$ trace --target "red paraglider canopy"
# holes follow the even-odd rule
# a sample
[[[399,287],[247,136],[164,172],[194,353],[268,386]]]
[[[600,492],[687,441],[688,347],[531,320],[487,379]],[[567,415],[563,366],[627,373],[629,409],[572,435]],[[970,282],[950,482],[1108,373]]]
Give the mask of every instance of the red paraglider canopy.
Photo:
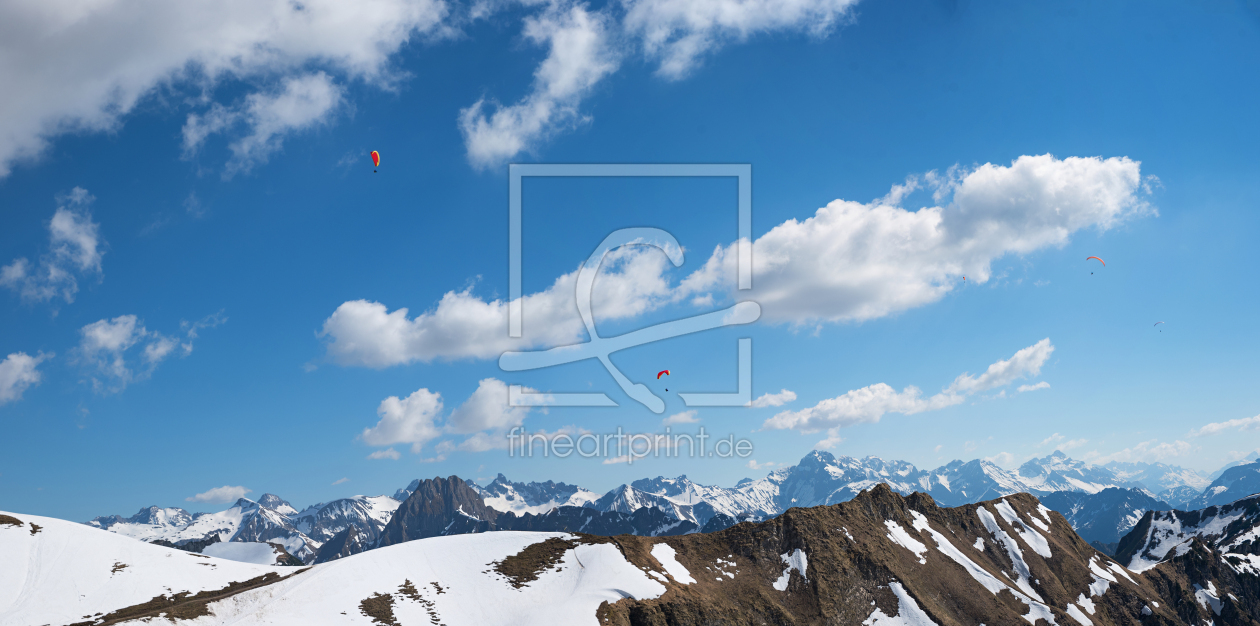
[[[657,378],[658,380],[664,375],[670,375],[670,370],[662,370],[657,374]]]
[[[1094,259],[1100,261],[1103,265],[1104,266],[1106,265],[1104,261],[1100,258],[1096,256],[1091,256],[1086,258],[1088,259],[1086,260]]]
[[[373,150],[370,154],[372,160],[375,167],[379,167],[380,159],[380,155],[378,151]]]

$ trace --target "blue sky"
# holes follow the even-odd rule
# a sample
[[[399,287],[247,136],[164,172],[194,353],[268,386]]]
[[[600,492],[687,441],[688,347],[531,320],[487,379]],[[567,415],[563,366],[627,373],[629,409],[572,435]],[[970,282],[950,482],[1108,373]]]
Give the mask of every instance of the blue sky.
[[[824,445],[835,454],[905,459],[923,467],[980,457],[1011,467],[1057,448],[1087,460],[1160,461],[1208,471],[1260,447],[1255,279],[1260,125],[1254,114],[1260,58],[1260,13],[1253,2],[1064,4],[1053,8],[981,2],[734,2],[722,19],[704,11],[715,3],[483,3],[383,0],[342,16],[332,4],[245,3],[206,20],[190,9],[147,10],[136,1],[76,12],[76,3],[7,6],[1,80],[19,95],[0,105],[0,454],[0,507],[79,520],[156,504],[214,511],[213,487],[277,493],[299,505],[357,493],[389,493],[418,476],[570,481],[600,491],[642,476],[686,474],[700,482],[731,484]],[[499,371],[496,355],[507,346],[507,163],[751,163],[760,323],[637,347],[613,357],[630,378],[655,386],[656,370],[672,369],[666,412],[658,416],[626,397],[593,361],[522,374]],[[526,313],[526,348],[582,340],[563,282],[609,231],[631,225],[666,228],[685,246],[686,264],[669,270],[658,252],[631,253],[601,278],[600,331],[615,334],[730,304],[729,274],[704,265],[735,240],[735,184],[728,180],[526,181],[524,291],[554,309]],[[751,439],[750,459],[510,459],[500,447],[504,429],[660,432],[663,418],[688,411],[676,392],[733,390],[736,337],[754,338],[754,397],[790,390],[796,398],[777,406],[701,409],[676,428]],[[501,407],[503,382],[550,391],[608,391],[619,409]],[[255,33],[259,10],[278,17]],[[381,151],[380,173],[373,173],[367,151]]]

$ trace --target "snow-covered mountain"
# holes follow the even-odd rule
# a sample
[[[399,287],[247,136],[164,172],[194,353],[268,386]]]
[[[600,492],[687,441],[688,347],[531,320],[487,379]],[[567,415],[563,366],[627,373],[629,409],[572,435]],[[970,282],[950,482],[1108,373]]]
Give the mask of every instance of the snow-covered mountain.
[[[1248,574],[1253,582],[1260,573],[1260,495],[1255,495],[1229,503],[1192,511],[1151,511],[1145,514],[1133,530],[1121,540],[1116,558],[1134,571],[1144,571],[1164,562],[1194,551],[1196,545],[1203,546],[1216,559],[1239,574]]]
[[[1108,487],[1132,487],[1137,486],[1121,480],[1111,471],[1105,467],[1092,465],[1072,459],[1061,451],[1057,450],[1049,456],[1028,461],[1017,470],[1017,477],[1026,490],[1032,493],[1046,493],[1060,491],[1079,491],[1087,493],[1097,493]]]
[[[347,528],[352,526],[360,530],[370,543],[374,543],[379,536],[382,529],[401,503],[390,496],[353,496],[307,507],[302,512],[295,512],[293,524],[298,530],[322,545]]]
[[[1118,542],[1135,527],[1147,511],[1163,511],[1172,509],[1172,505],[1154,498],[1147,491],[1135,488],[1125,489],[1111,487],[1094,494],[1064,491],[1051,493],[1040,497],[1040,501],[1047,507],[1062,514],[1081,538],[1110,555],[1116,552]]]
[[[1212,473],[1209,477],[1212,481],[1221,476],[1224,472],[1230,468],[1260,461],[1260,450],[1257,450],[1250,453],[1243,458],[1225,465]]]
[[[1228,468],[1219,476],[1196,498],[1187,502],[1187,508],[1194,509],[1200,509],[1215,505],[1227,504],[1254,494],[1260,493],[1260,461]]]
[[[175,619],[201,625],[300,625],[342,623],[550,626],[594,624],[599,606],[628,598],[652,599],[666,592],[667,570],[657,564],[652,574],[631,563],[614,543],[584,542],[568,534],[513,532],[435,538],[395,546],[318,566],[312,573],[285,576],[303,570],[229,561],[134,541],[84,525],[40,517],[0,515],[0,624],[90,624]],[[548,560],[530,567],[493,567],[495,563],[509,562],[532,546],[541,546]]]
[[[0,624],[28,625],[80,623],[127,607],[138,605],[173,592],[198,593],[216,591],[235,583],[243,588],[276,580],[298,570],[222,559],[136,541],[118,533],[105,532],[96,527],[61,520],[13,513],[0,516]]]
[[[313,559],[319,544],[293,526],[294,507],[273,494],[264,494],[257,502],[244,498],[239,499],[229,508],[219,512],[190,514],[182,509],[172,508],[147,507],[130,518],[115,516],[99,517],[89,521],[87,525],[146,542],[162,542],[179,547],[192,543],[239,542],[278,543],[289,553],[306,563]]]
[[[223,512],[190,514],[181,508],[146,507],[131,517],[108,516],[92,519],[87,525],[142,541],[177,547],[196,552],[203,552],[208,545],[219,543],[240,543],[279,544],[290,554],[305,563],[313,563],[322,545],[349,527],[369,544],[375,543],[399,502],[387,496],[357,496],[314,505],[300,512],[285,500],[273,494],[265,494],[257,501],[241,498]],[[224,558],[232,558],[234,548],[217,548]]]
[[[96,625],[187,620],[190,626],[282,626],[332,623],[539,626],[665,624],[864,624],[868,626],[935,626],[939,624],[1029,624],[1099,626],[1131,624],[1255,626],[1260,597],[1248,552],[1222,553],[1201,540],[1190,552],[1175,551],[1139,575],[1087,546],[1063,519],[1026,494],[944,509],[920,493],[903,498],[881,483],[840,505],[792,509],[775,518],[714,533],[664,537],[596,537],[571,533],[506,531],[434,537],[392,545],[307,568],[281,568],[224,561],[132,541],[92,528],[51,519],[0,515],[0,624]],[[1199,517],[1197,523],[1230,527],[1243,517],[1232,511]],[[560,507],[535,519],[563,511],[619,515],[579,507]],[[410,499],[418,503],[434,485],[421,484]],[[449,493],[468,487],[458,479],[447,479]],[[1231,550],[1244,547],[1236,535],[1227,544]]]
[[[375,547],[382,547],[432,537],[510,530],[523,530],[543,532],[568,531],[604,536],[624,534],[630,535],[655,536],[693,532],[699,528],[696,524],[655,506],[639,506],[627,511],[601,510],[591,507],[559,506],[540,514],[528,513],[502,512],[487,506],[482,496],[463,479],[452,477],[428,479],[417,482],[412,494],[398,509],[383,530]],[[343,545],[339,539],[334,542],[343,557],[363,546]],[[357,541],[352,537],[345,537],[350,542]]]
[[[1062,490],[1092,493],[1126,484],[1106,468],[1075,461],[1058,451],[1046,457],[1030,461],[1014,473],[985,460],[956,461],[932,470],[920,470],[910,463],[870,456],[861,459],[815,450],[806,455],[797,465],[779,469],[760,480],[745,479],[732,488],[700,485],[685,477],[645,479],[615,488],[590,505],[600,510],[627,512],[650,506],[703,527],[717,515],[729,520],[769,518],[791,508],[834,504],[847,501],[879,484],[885,484],[898,494],[927,493],[943,506],[957,506],[1022,492],[1040,495]]]
[[[542,514],[560,506],[588,506],[600,497],[597,493],[580,487],[551,481],[523,483],[510,481],[501,472],[492,482],[485,486],[476,488],[483,498],[486,505],[501,512],[529,513]]]
[[[1148,491],[1158,494],[1185,487],[1200,493],[1213,479],[1198,471],[1160,463],[1130,462],[1121,462],[1113,461],[1103,466],[1112,472],[1117,480],[1139,484]]]

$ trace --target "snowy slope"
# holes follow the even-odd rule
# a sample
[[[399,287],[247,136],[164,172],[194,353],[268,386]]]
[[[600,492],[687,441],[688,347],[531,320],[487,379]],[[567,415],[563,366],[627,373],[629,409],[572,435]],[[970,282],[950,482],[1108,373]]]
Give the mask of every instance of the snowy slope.
[[[614,544],[580,545],[563,553],[558,570],[543,571],[537,579],[517,589],[489,566],[530,546],[552,537],[571,538],[563,533],[503,532],[428,538],[374,550],[318,566],[299,577],[235,596],[213,606],[214,615],[183,623],[189,626],[231,625],[302,625],[326,623],[371,624],[373,620],[361,612],[363,600],[388,595],[391,612],[400,624],[441,623],[450,626],[540,626],[597,625],[595,613],[602,601],[615,602],[626,597],[645,599],[659,597],[666,587],[626,560]],[[414,596],[403,588],[409,582]]]
[[[245,581],[270,573],[288,574],[298,570],[229,561],[139,542],[123,536],[68,521],[20,514],[3,513],[22,522],[22,526],[0,523],[0,606],[0,625],[63,624],[77,622],[97,613],[105,613],[147,601],[159,595],[182,591],[195,592],[220,589],[232,582]],[[40,530],[32,535],[31,524],[40,526]]]
[[[1255,495],[1231,503],[1193,511],[1148,511],[1131,533],[1122,539],[1116,557],[1133,571],[1143,571],[1173,557],[1186,554],[1197,540],[1205,542],[1221,552],[1222,558],[1232,570],[1260,575],[1260,556],[1255,554],[1260,534],[1260,495]]]
[[[227,543],[216,543],[208,546],[202,550],[201,554],[221,559],[261,565],[279,565],[278,559],[282,554],[272,544],[256,542],[231,542]]]

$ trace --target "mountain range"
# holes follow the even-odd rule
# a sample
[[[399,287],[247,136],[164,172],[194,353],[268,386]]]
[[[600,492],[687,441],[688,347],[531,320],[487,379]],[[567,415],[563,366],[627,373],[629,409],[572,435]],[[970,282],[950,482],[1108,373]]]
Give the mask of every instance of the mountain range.
[[[730,487],[700,485],[684,476],[647,478],[618,486],[602,495],[575,485],[552,482],[513,482],[501,474],[484,486],[457,477],[415,480],[390,496],[355,496],[314,505],[299,511],[277,495],[265,494],[256,502],[243,498],[223,512],[191,514],[180,508],[147,507],[129,518],[97,517],[87,524],[147,542],[156,542],[198,552],[213,542],[262,542],[278,544],[303,563],[325,562],[414,538],[498,530],[572,531],[592,534],[653,536],[722,530],[743,521],[769,520],[792,508],[840,504],[882,483],[901,496],[924,492],[941,506],[958,506],[1023,492],[1043,497],[1047,506],[1062,513],[1086,540],[1109,554],[1146,511],[1185,508],[1190,501],[1205,506],[1260,492],[1260,463],[1232,466],[1214,481],[1192,470],[1162,464],[1120,463],[1098,466],[1071,459],[1060,451],[1029,461],[1012,472],[986,460],[956,461],[928,471],[903,461],[837,456],[816,449],[805,456],[797,465],[778,469],[759,479],[745,479]],[[408,504],[417,490],[428,490],[413,506]]]
[[[944,508],[923,492],[904,497],[882,482],[840,504],[793,508],[764,521],[741,523],[717,532],[659,536],[601,536],[576,532],[475,532],[445,536],[437,522],[463,523],[489,530],[486,518],[537,519],[567,509],[598,515],[624,514],[563,505],[544,513],[493,512],[465,480],[451,477],[418,481],[383,531],[377,549],[312,566],[286,567],[236,562],[140,542],[96,528],[48,518],[0,512],[0,623],[78,626],[181,620],[207,625],[359,623],[386,626],[424,623],[448,626],[762,624],[905,626],[1000,624],[1107,626],[1126,624],[1260,626],[1260,541],[1260,496],[1198,511],[1148,511],[1121,543],[1115,559],[1098,552],[1076,534],[1067,519],[1026,493]],[[429,535],[421,541],[410,541],[413,530]]]

